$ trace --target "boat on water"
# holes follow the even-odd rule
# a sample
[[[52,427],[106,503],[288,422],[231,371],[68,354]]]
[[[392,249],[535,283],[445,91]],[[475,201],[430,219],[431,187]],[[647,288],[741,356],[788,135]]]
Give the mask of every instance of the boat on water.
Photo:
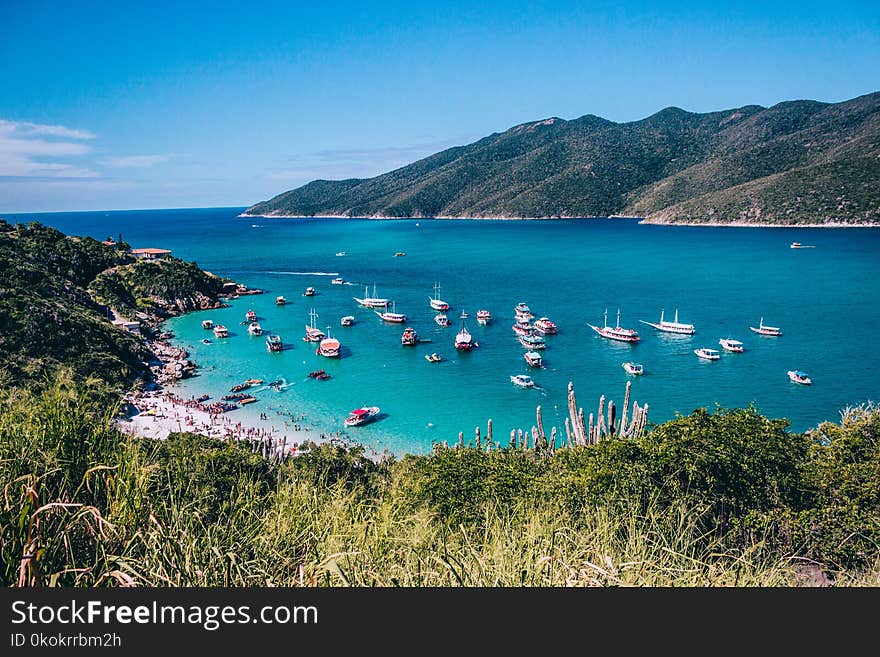
[[[404,346],[412,346],[416,345],[418,341],[418,337],[416,331],[411,327],[407,327],[404,331],[401,337],[401,344]]]
[[[533,325],[535,330],[541,334],[546,335],[558,334],[558,327],[548,317],[542,317],[535,321]]]
[[[815,248],[815,246],[811,245],[805,245],[798,242],[792,242],[790,246],[790,248],[794,249],[811,248]]]
[[[313,371],[308,374],[309,377],[314,379],[321,380],[325,380],[331,378],[329,374],[328,374],[322,369]]]
[[[201,403],[210,399],[210,395],[208,394],[204,394],[199,397],[195,400],[199,403]]]
[[[221,324],[221,325],[214,326],[213,330],[215,337],[220,338],[224,338],[228,337],[228,330],[226,326]]]
[[[649,322],[644,320],[639,321],[656,329],[665,332],[687,335],[691,335],[695,334],[695,328],[693,324],[679,323],[678,318],[678,310],[676,307],[674,321],[670,322],[664,319],[664,311],[662,308],[660,319],[658,323]]]
[[[446,314],[437,314],[434,319],[435,323],[442,327],[448,327],[450,322]]]
[[[713,361],[720,359],[720,352],[717,350],[709,348],[698,348],[693,351],[700,359]]]
[[[524,359],[529,366],[533,367],[538,368],[542,367],[542,358],[540,354],[535,351],[527,351],[524,355]]]
[[[252,379],[247,379],[246,382],[247,383],[251,385],[259,385],[263,383],[264,381],[263,379],[255,378],[250,378]]]
[[[267,350],[270,352],[279,352],[283,350],[283,343],[279,335],[275,334],[269,334],[266,339]]]
[[[429,302],[430,306],[433,310],[442,311],[446,311],[450,309],[449,304],[439,298],[440,285],[438,281],[434,285],[434,296],[429,298]]]
[[[345,316],[340,319],[340,325],[343,326],[351,326],[353,325],[355,320],[354,316]]]
[[[491,320],[491,315],[490,311],[485,309],[481,309],[476,313],[477,322],[482,325],[487,325]]]
[[[201,323],[202,328],[206,330],[209,330],[213,328],[213,321],[209,319],[205,320],[204,319]]]
[[[515,313],[516,319],[519,321],[528,321],[534,318],[534,314],[529,311],[516,310]]]
[[[384,321],[392,323],[404,323],[407,319],[405,314],[396,312],[396,302],[392,302],[392,310],[388,311],[386,306],[386,312],[381,312],[375,311],[378,316]]]
[[[804,385],[811,385],[812,382],[810,378],[807,373],[800,370],[793,370],[787,372],[789,378],[792,382]]]
[[[333,284],[340,285],[345,283],[345,282],[344,278],[340,277],[336,277],[331,280],[332,285]]]
[[[376,286],[374,283],[372,296],[369,295],[369,288],[365,286],[364,298],[360,298],[352,297],[360,306],[371,308],[385,308],[389,305],[389,300],[384,298],[378,298],[376,295]]]
[[[644,372],[644,368],[642,364],[633,362],[623,362],[622,366],[628,374],[635,375],[642,375]]]
[[[519,313],[530,313],[530,309],[528,305],[527,304],[523,302],[519,302],[515,307],[515,311]]]
[[[245,398],[249,396],[247,393],[235,393],[233,394],[228,394],[223,396],[221,400],[228,401],[238,401]]]
[[[546,344],[544,338],[534,334],[532,335],[521,335],[517,337],[522,346],[529,350],[542,350],[546,348]]]
[[[468,331],[466,327],[465,321],[468,316],[466,312],[462,312],[460,316],[461,322],[461,330],[455,335],[454,345],[457,351],[469,351],[476,346],[472,336]]]
[[[425,359],[433,363],[440,362],[442,359],[440,355],[436,353],[433,353],[429,355],[427,354],[425,355]]]
[[[286,299],[284,296],[278,295],[280,296],[277,296],[275,301],[276,305],[285,305],[286,303]]]
[[[244,405],[258,401],[257,400],[257,398],[252,396],[246,396],[238,401],[239,405]]]
[[[600,327],[592,324],[588,324],[596,333],[603,337],[614,340],[634,343],[640,340],[638,333],[634,329],[622,328],[620,325],[620,310],[618,307],[617,318],[617,322],[615,327],[610,327],[607,323],[607,309],[606,307],[604,318],[604,326]]]
[[[328,326],[327,337],[321,339],[315,353],[325,357],[334,358],[339,357],[340,353],[341,345],[339,340],[329,335],[330,327]]]
[[[758,327],[754,327],[750,326],[750,330],[760,335],[767,336],[781,336],[783,331],[778,327],[768,326],[763,324],[763,317],[761,317]]]
[[[263,330],[261,326],[258,322],[254,321],[248,327],[248,333],[253,336],[258,336],[262,335]]]
[[[529,387],[534,387],[534,382],[529,375],[521,374],[513,375],[509,377],[511,382],[519,386],[528,388]]]
[[[734,339],[727,338],[725,339],[720,339],[719,343],[725,351],[736,353],[740,353],[744,352],[744,347],[742,342]]]
[[[307,287],[303,294],[303,296],[314,296],[316,293],[314,288],[312,287]]]
[[[241,391],[245,390],[251,387],[251,383],[246,382],[232,386],[230,389],[230,393],[237,393]]]
[[[534,327],[526,321],[519,321],[513,325],[512,328],[517,334],[522,335],[532,335],[534,331]]]
[[[344,421],[344,425],[348,427],[360,426],[374,420],[378,414],[380,410],[376,405],[371,407],[362,407],[351,411]]]
[[[203,339],[200,341],[204,344],[211,344],[211,340],[206,338],[204,339]]]
[[[319,342],[325,338],[325,333],[316,327],[316,320],[318,316],[313,307],[309,312],[310,320],[310,324],[305,326],[306,335],[302,339],[307,342]]]
[[[334,254],[338,257],[343,257],[347,255],[348,254],[344,251],[341,251]]]
[[[406,255],[406,253],[404,252],[395,252],[394,257],[402,257]]]
[[[248,323],[252,323],[257,321],[257,316],[255,311],[253,310],[248,310],[246,314],[246,318],[245,318]]]

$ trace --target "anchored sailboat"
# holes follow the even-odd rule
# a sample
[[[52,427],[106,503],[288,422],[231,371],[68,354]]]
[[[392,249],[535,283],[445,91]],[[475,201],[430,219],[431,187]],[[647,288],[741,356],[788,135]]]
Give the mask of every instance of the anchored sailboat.
[[[376,297],[376,285],[374,283],[372,296],[369,296],[369,290],[368,286],[365,286],[364,298],[353,298],[356,302],[362,306],[370,308],[386,308],[390,300]]]
[[[661,309],[661,315],[659,323],[654,323],[643,320],[639,321],[661,331],[678,334],[691,335],[695,334],[695,327],[691,324],[679,323],[678,318],[678,310],[676,307],[674,321],[670,322],[664,320],[664,310]]]
[[[439,294],[440,286],[439,282],[434,283],[434,296],[429,298],[429,302],[430,306],[433,310],[440,311],[446,311],[450,309],[449,304],[439,298]]]

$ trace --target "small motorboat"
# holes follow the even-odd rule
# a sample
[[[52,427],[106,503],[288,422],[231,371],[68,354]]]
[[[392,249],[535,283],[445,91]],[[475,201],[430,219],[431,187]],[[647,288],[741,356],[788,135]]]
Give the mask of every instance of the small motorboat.
[[[347,255],[348,254],[344,251],[341,251],[334,254],[338,257],[343,257]]]
[[[326,373],[324,369],[320,369],[309,373],[309,377],[314,379],[323,380],[329,379],[330,375]]]
[[[354,316],[345,316],[340,319],[340,325],[343,326],[351,326],[353,325],[355,320]]]
[[[314,288],[312,287],[307,287],[303,294],[303,296],[308,296],[306,297],[315,296],[316,293]]]
[[[728,339],[720,339],[719,343],[725,351],[736,353],[740,353],[744,352],[744,347],[742,342],[734,339],[726,338]]]
[[[362,407],[351,411],[344,421],[344,426],[349,427],[359,426],[369,422],[376,418],[380,410],[376,405],[372,407]]]
[[[213,328],[213,321],[209,319],[205,320],[204,319],[201,323],[202,328],[206,330],[209,330]]]
[[[331,283],[333,284],[340,285],[345,283],[345,282],[344,278],[340,277],[339,277],[332,279]]]
[[[235,385],[230,388],[230,392],[235,393],[245,390],[251,387],[251,384],[247,382]]]
[[[248,323],[252,323],[257,321],[257,316],[254,310],[248,310],[246,314],[246,322]]]
[[[530,309],[524,302],[520,302],[515,306],[515,311],[519,313],[530,313]]]
[[[800,370],[793,370],[787,372],[789,378],[792,382],[804,385],[811,385],[812,382],[810,378],[807,373]]]
[[[404,346],[412,346],[416,345],[418,341],[418,337],[416,331],[411,327],[407,327],[404,331],[401,337],[401,344]]]
[[[262,328],[258,322],[254,321],[248,327],[248,333],[252,336],[261,336],[263,331]]]
[[[406,253],[404,252],[395,252],[394,257],[402,257],[406,255]]]
[[[641,375],[645,372],[642,364],[633,362],[623,362],[622,366],[628,374],[635,375]]]
[[[433,363],[440,362],[442,359],[440,355],[436,353],[433,353],[429,355],[425,354],[425,359]]]
[[[693,351],[700,359],[708,360],[712,361],[720,359],[720,352],[717,350],[709,348],[698,348]]]
[[[476,316],[478,324],[487,325],[491,320],[491,315],[490,310],[482,309],[477,312]]]
[[[204,344],[211,344],[211,340],[206,338],[204,339],[203,339],[200,341]]]
[[[257,398],[256,398],[252,396],[246,396],[238,401],[239,405],[243,405],[255,402],[257,401]]]
[[[201,403],[210,399],[210,395],[206,394],[204,394],[199,397],[195,400],[199,403]]]
[[[509,377],[511,382],[521,387],[534,387],[534,382],[530,376],[522,374],[518,374],[516,375],[512,375]]]
[[[271,352],[281,352],[283,349],[283,343],[279,335],[273,334],[266,337],[267,350]]]
[[[444,314],[436,315],[434,320],[439,326],[444,327],[449,326],[449,321],[448,317]]]
[[[284,305],[286,304],[286,300],[284,296],[277,296],[275,301],[276,305]]]
[[[524,355],[524,359],[529,366],[533,367],[538,368],[542,367],[542,358],[540,354],[535,351],[527,351]]]

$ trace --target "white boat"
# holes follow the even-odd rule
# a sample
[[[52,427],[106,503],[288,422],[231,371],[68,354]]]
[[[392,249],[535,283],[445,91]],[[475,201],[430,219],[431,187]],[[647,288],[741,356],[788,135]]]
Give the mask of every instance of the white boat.
[[[330,327],[328,326],[328,330],[327,337],[321,339],[315,353],[319,355],[332,358],[339,357],[341,345],[339,341],[329,335],[329,331]]]
[[[810,377],[807,374],[807,373],[800,370],[793,370],[787,372],[789,378],[792,382],[797,383],[804,385],[811,385],[812,382]]]
[[[325,338],[325,333],[316,327],[316,319],[318,315],[312,307],[309,314],[311,323],[305,326],[306,333],[302,340],[309,342],[319,342]]]
[[[510,378],[511,382],[519,386],[524,387],[534,387],[534,382],[530,376],[522,374],[515,375],[511,375]]]
[[[262,335],[263,330],[259,323],[254,321],[254,322],[250,323],[248,327],[248,333],[253,336],[258,336]]]
[[[303,296],[313,296],[317,293],[315,293],[315,289],[312,287],[307,287],[303,294]]]
[[[542,358],[540,354],[535,351],[527,351],[524,355],[524,359],[529,366],[538,368],[542,366]]]
[[[277,296],[275,301],[277,306],[278,305],[284,305],[286,304],[286,300],[284,296],[278,295],[280,296]]]
[[[491,315],[490,311],[484,309],[480,309],[476,314],[477,322],[482,325],[487,325],[491,320]]]
[[[741,353],[745,350],[742,342],[734,339],[726,338],[728,339],[720,339],[719,343],[725,351],[736,353]]]
[[[407,327],[404,331],[401,337],[401,344],[404,346],[412,346],[416,345],[418,341],[418,337],[416,331],[411,327]]]
[[[434,320],[439,326],[444,327],[449,326],[449,320],[446,314],[439,314],[435,316]]]
[[[279,352],[283,350],[283,343],[280,337],[276,334],[272,334],[267,336],[266,341],[267,346],[267,350],[271,352]]]
[[[542,350],[546,348],[545,339],[537,335],[519,335],[518,339],[521,345],[528,350]]]
[[[523,322],[518,322],[511,327],[517,334],[522,335],[531,335],[534,331],[534,327],[526,321],[521,321]]]
[[[345,316],[340,319],[340,325],[343,326],[351,326],[353,325],[355,320],[354,316]]]
[[[558,328],[548,317],[542,317],[534,322],[534,329],[538,332],[545,335],[552,335],[558,333]]]
[[[635,330],[620,327],[620,311],[618,308],[617,317],[617,324],[614,328],[607,325],[607,309],[606,307],[604,318],[604,326],[600,327],[595,325],[588,324],[593,330],[601,336],[609,339],[633,343],[638,342],[640,338]]]
[[[345,283],[345,282],[344,278],[340,277],[336,277],[331,280],[331,283],[336,285],[340,285]]]
[[[228,337],[228,330],[226,326],[221,324],[221,325],[214,326],[213,331],[217,338],[224,338]]]
[[[442,358],[439,354],[435,353],[433,353],[429,355],[425,354],[425,359],[432,363],[441,362]]]
[[[781,336],[782,332],[780,328],[776,327],[768,326],[763,324],[763,318],[762,316],[758,327],[754,327],[750,326],[749,329],[758,334],[766,336]]]
[[[376,405],[371,407],[364,407],[352,410],[344,421],[344,425],[348,427],[360,426],[373,420],[378,414],[380,410]]]
[[[656,323],[640,320],[639,321],[661,331],[678,334],[691,335],[695,334],[695,328],[693,324],[678,323],[678,309],[675,310],[675,316],[674,321],[670,322],[664,320],[664,310],[661,309],[661,314],[660,321]]]
[[[815,246],[811,245],[805,245],[798,242],[792,242],[789,248],[796,249],[811,248],[815,248]]]
[[[429,298],[429,302],[430,306],[433,310],[442,311],[446,311],[450,309],[449,304],[439,298],[439,294],[440,286],[439,282],[434,283],[434,296]]]
[[[384,321],[392,323],[404,323],[407,319],[406,315],[402,313],[396,313],[396,305],[394,302],[392,305],[392,311],[386,311],[381,313],[376,310],[376,314]]]
[[[621,365],[629,374],[634,375],[641,375],[645,372],[642,364],[633,362],[625,362]]]
[[[245,318],[247,322],[252,323],[257,321],[257,316],[254,310],[248,310],[246,314],[246,318]]]
[[[364,307],[373,308],[386,308],[389,303],[388,299],[376,297],[376,287],[374,283],[373,290],[373,295],[369,297],[369,288],[365,286],[365,293],[363,298],[353,298],[357,303]]]
[[[204,319],[201,323],[202,328],[206,330],[209,330],[213,328],[213,321],[209,319],[205,320]]]
[[[473,338],[466,328],[465,319],[469,316],[463,311],[460,316],[462,322],[460,331],[455,335],[454,345],[457,350],[464,351],[469,351],[476,345],[473,340]]]
[[[520,313],[530,313],[530,309],[527,304],[523,302],[519,302],[516,306],[515,308],[515,312]]]
[[[700,359],[715,361],[720,359],[720,352],[717,350],[709,348],[698,348],[693,351]]]
[[[343,257],[347,255],[348,254],[344,251],[341,251],[334,254],[338,257]]]

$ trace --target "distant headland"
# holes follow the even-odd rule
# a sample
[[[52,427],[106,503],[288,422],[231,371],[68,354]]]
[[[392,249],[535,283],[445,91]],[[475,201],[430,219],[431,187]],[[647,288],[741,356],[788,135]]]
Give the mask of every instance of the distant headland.
[[[553,118],[522,124],[464,146],[453,147],[393,171],[369,179],[317,180],[249,207],[241,216],[296,217],[549,219],[595,217],[636,217],[650,224],[764,226],[865,227],[880,224],[880,91],[836,104],[797,99],[766,108],[756,105],[698,115],[672,106],[640,121],[617,123],[590,114],[571,121]]]

